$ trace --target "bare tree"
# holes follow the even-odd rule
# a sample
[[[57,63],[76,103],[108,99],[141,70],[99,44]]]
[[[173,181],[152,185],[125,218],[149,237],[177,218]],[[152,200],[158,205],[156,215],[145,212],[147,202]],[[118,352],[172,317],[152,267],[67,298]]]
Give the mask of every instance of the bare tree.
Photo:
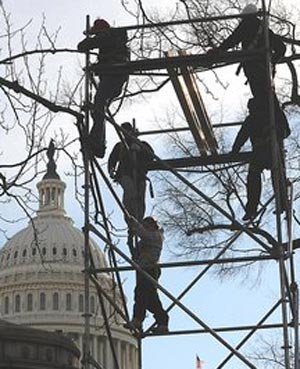
[[[12,15],[7,12],[2,3],[0,7],[1,16],[6,28],[2,30],[1,39],[1,59],[2,73],[0,79],[1,106],[0,125],[2,139],[0,163],[0,199],[2,207],[2,233],[6,231],[5,223],[15,222],[19,219],[30,216],[37,200],[32,184],[45,169],[45,154],[51,137],[55,139],[58,149],[68,154],[68,149],[74,142],[78,141],[78,131],[75,136],[71,129],[62,130],[59,125],[55,128],[59,118],[64,119],[69,115],[77,127],[81,124],[83,116],[78,107],[73,110],[73,94],[62,95],[64,81],[60,67],[54,70],[51,61],[54,54],[70,54],[72,50],[56,48],[56,42],[59,32],[48,33],[45,16],[42,18],[40,27],[36,32],[36,37],[32,39],[32,29],[28,37],[31,21],[28,21],[18,27],[14,26],[12,20]],[[4,211],[5,208],[14,208],[14,203],[18,205],[13,216],[4,216],[10,211]],[[22,209],[18,217],[18,210]]]

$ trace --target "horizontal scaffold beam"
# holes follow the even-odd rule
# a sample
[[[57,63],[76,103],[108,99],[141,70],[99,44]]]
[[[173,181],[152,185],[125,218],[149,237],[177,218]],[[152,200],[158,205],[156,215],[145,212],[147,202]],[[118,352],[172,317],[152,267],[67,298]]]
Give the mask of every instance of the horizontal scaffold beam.
[[[202,54],[188,55],[182,55],[170,57],[138,60],[111,64],[99,63],[90,65],[90,69],[97,74],[107,74],[111,73],[116,74],[128,73],[133,74],[137,72],[166,69],[171,67],[174,68],[179,68],[185,66],[211,68],[230,64],[239,63],[244,60],[254,58],[261,52],[265,51],[263,50],[229,51],[230,52],[221,51],[216,55],[210,55],[206,53]]]
[[[216,264],[239,263],[246,263],[260,261],[268,261],[276,259],[272,256],[268,255],[262,255],[258,256],[239,257],[216,259],[212,259],[188,261],[174,262],[162,263],[158,263],[158,266],[163,269],[164,268],[172,268],[194,266],[192,267],[198,266],[202,266],[212,264],[210,265]],[[131,266],[120,266],[116,267],[111,267],[93,268],[95,267],[90,268],[90,274],[99,273],[108,273],[116,271],[122,272],[127,271],[135,271],[135,268]]]
[[[250,325],[231,327],[213,327],[214,331],[217,332],[228,332],[247,331],[255,329],[256,330],[267,330],[277,328],[283,328],[283,324],[279,323],[274,323],[272,324],[267,324],[260,326]],[[192,329],[188,330],[182,330],[170,331],[167,333],[143,333],[142,336],[145,337],[153,337],[158,335],[162,336],[162,335],[166,336],[179,335],[187,335],[209,333],[206,329]],[[292,326],[292,323],[288,325]]]
[[[195,157],[190,157],[174,159],[167,159],[162,161],[168,166],[174,168],[184,168],[204,166],[211,165],[221,164],[236,163],[244,163],[249,162],[252,154],[251,152],[244,152],[242,153],[234,154],[230,153],[226,154],[211,155],[205,156],[206,155]],[[151,170],[167,170],[166,167],[162,163],[153,161],[148,169]]]

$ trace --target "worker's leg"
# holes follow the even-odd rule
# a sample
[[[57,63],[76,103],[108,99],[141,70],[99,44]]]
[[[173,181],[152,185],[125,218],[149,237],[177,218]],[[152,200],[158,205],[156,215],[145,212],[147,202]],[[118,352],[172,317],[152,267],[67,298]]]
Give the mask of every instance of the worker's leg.
[[[113,98],[117,97],[121,93],[123,85],[125,81],[123,76],[102,76],[94,98],[94,107],[92,113],[94,123],[92,129],[90,133],[90,140],[91,149],[94,154],[99,157],[104,157],[105,153],[106,145],[106,138],[105,115],[105,110]]]
[[[278,145],[278,150],[277,155],[278,157],[276,161],[275,159],[275,165],[278,167],[272,166],[271,173],[273,189],[274,189],[274,194],[276,190],[278,187],[279,195],[279,212],[282,213],[282,212],[287,210],[288,208],[287,197],[287,190],[286,177],[285,170],[284,153],[283,142],[281,139]],[[277,170],[277,174],[275,177],[275,170]],[[278,186],[277,188],[277,184],[276,179],[278,179]]]
[[[137,218],[139,221],[143,219],[144,217],[146,205],[145,204],[145,198],[146,186],[146,182],[144,178],[137,183],[137,200],[136,198],[137,203],[137,207],[136,212]]]
[[[120,183],[123,189],[123,204],[127,211],[132,215],[138,220],[142,220],[144,216],[145,210],[145,193],[146,185],[145,180],[141,180],[135,184],[134,179],[130,176],[125,175],[120,178]]]
[[[109,95],[108,90],[109,92],[109,79],[105,78],[102,78],[96,91],[94,99],[94,106],[92,111],[93,125],[89,137],[89,143],[91,147],[91,150],[95,156],[103,158],[105,154],[106,142],[105,115],[105,107]]]
[[[132,177],[127,175],[125,175],[120,178],[120,183],[122,187],[123,191],[123,197],[122,201],[124,206],[129,213],[131,215],[135,216],[136,210],[136,199],[137,197],[134,182]]]
[[[255,217],[261,194],[261,168],[259,168],[251,163],[250,162],[249,169],[249,170],[247,178],[247,197],[246,212],[243,218],[243,220],[247,220],[252,219]]]
[[[136,217],[135,212],[136,214],[136,194],[134,182],[132,178],[132,177],[125,175],[120,178],[119,183],[121,184],[123,191],[123,195],[122,202],[124,206],[129,213],[129,214],[134,216]],[[134,236],[132,231],[131,230],[129,226],[128,229],[128,237],[127,242],[130,248],[134,247],[133,246],[133,240]],[[127,223],[127,220],[125,216],[124,218]]]
[[[109,86],[107,86],[106,93],[106,100],[108,103],[108,107],[111,102],[114,99],[120,95],[122,91],[122,89],[126,81],[127,83],[129,76],[130,75],[114,75],[112,76],[107,76]]]
[[[136,285],[134,293],[134,301],[133,314],[133,318],[136,322],[140,322],[140,326],[145,318],[146,313],[147,295],[147,284],[146,279],[141,273],[137,272]]]
[[[167,328],[169,318],[167,313],[163,308],[162,304],[159,298],[157,287],[154,285],[152,281],[148,280],[145,283],[145,284],[147,291],[146,309],[153,313],[156,322],[159,326],[163,326]],[[158,281],[160,274],[160,270],[157,266],[157,268],[149,270],[147,270],[147,273],[157,281]]]

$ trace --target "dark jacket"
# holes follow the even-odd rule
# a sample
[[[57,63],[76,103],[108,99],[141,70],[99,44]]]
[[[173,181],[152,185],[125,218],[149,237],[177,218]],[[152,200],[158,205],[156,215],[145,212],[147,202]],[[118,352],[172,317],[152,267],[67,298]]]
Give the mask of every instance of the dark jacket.
[[[118,181],[122,176],[126,175],[134,178],[136,172],[137,180],[145,180],[146,175],[148,168],[148,166],[153,159],[154,152],[151,146],[147,142],[138,140],[137,142],[128,142],[129,150],[127,150],[122,142],[117,143],[114,147],[109,157],[108,162],[108,169],[109,173],[115,172],[115,179]]]
[[[232,48],[236,46],[241,43],[243,50],[260,49],[264,47],[264,30],[262,21],[253,15],[243,19],[238,26],[227,39],[224,40],[218,48],[222,50],[227,50]],[[273,31],[269,30],[269,36],[272,62],[276,63],[285,55],[286,47],[282,40],[280,36],[273,33]]]
[[[93,36],[85,39],[81,41],[78,45],[78,51],[85,51],[98,48],[99,52],[98,60],[102,63],[123,62],[129,60],[129,50],[127,46],[127,42],[128,40],[126,30],[115,28],[109,28],[105,29]]]

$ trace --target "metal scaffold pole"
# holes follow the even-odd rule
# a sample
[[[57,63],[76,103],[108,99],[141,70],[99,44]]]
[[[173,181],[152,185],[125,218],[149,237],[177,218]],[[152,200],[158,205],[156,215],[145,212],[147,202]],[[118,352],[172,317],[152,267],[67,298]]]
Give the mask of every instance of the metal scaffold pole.
[[[280,290],[282,301],[281,309],[282,311],[283,333],[283,345],[285,365],[285,369],[290,369],[290,349],[291,349],[289,341],[288,312],[287,290],[289,287],[285,279],[285,270],[284,250],[282,246],[283,240],[281,216],[282,210],[287,211],[286,205],[287,203],[286,180],[280,153],[279,143],[277,137],[275,110],[275,93],[273,83],[271,64],[271,54],[269,34],[269,17],[266,6],[265,1],[262,0],[265,48],[265,61],[267,77],[266,79],[268,95],[269,117],[269,125],[271,134],[272,152],[272,173],[274,186],[276,210],[276,223],[279,258],[279,268]]]
[[[84,295],[85,299],[84,309],[84,313],[85,331],[84,329],[83,365],[84,369],[90,369],[90,316],[90,278],[89,274],[90,266],[89,230],[89,194],[90,186],[89,163],[89,156],[83,145],[84,177],[84,226],[83,230],[84,234],[84,279],[85,291]],[[81,134],[82,135],[81,139],[85,142],[87,136],[89,131],[89,114],[90,82],[90,73],[88,69],[90,56],[87,50],[85,61],[86,68],[85,69],[85,99],[84,103],[85,121]],[[89,14],[86,17],[86,36],[90,28],[90,23]]]
[[[292,320],[292,324],[294,336],[294,344],[293,348],[294,358],[294,369],[300,369],[299,354],[299,292],[298,285],[296,280],[296,276],[294,254],[295,253],[293,245],[293,221],[294,207],[293,209],[294,193],[293,184],[289,181],[287,187],[288,199],[287,226],[288,240],[288,247],[287,249],[289,257],[289,268],[290,282],[289,286],[291,291],[291,300]]]

